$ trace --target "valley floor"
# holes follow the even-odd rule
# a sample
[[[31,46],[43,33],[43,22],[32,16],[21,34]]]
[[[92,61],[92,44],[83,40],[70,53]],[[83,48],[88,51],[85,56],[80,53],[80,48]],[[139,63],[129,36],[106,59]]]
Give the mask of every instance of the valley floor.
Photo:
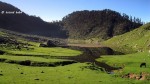
[[[65,66],[53,67],[37,67],[23,66],[14,64],[0,63],[0,79],[1,79],[0,83],[3,84],[134,84],[132,83],[139,84],[147,84],[150,82],[146,81],[140,81],[127,79],[121,78],[114,74],[107,74],[99,70],[92,70],[84,67],[90,66],[88,64],[84,63],[78,63],[70,65]]]
[[[69,46],[77,47],[81,47],[81,49],[76,48],[46,47],[39,47],[40,43],[28,40],[22,37],[10,34],[4,32],[0,32],[0,37],[1,42],[0,47],[0,84],[150,84],[150,53],[147,51],[150,49],[149,44],[150,40],[149,39],[150,34],[148,30],[142,27],[141,28],[133,31],[137,33],[130,32],[124,35],[117,36],[103,43],[104,46],[95,44],[96,45],[90,44],[69,44]],[[119,51],[125,53],[125,55],[112,55],[112,50]],[[140,67],[140,63],[146,63],[146,67]],[[112,47],[112,49],[105,47],[106,46]],[[140,38],[138,36],[133,34],[139,34]],[[133,54],[127,54],[131,52]],[[100,48],[104,47],[106,48]]]
[[[114,72],[108,72],[104,70],[103,71],[101,67],[91,64],[93,63],[88,62],[68,64],[68,65],[49,66],[31,66],[19,65],[20,61],[30,60],[32,64],[33,63],[36,62],[37,64],[38,65],[38,63],[52,63],[68,61],[70,60],[60,59],[55,59],[48,56],[44,57],[42,55],[40,56],[35,55],[31,56],[24,56],[4,55],[0,55],[1,61],[3,60],[1,59],[6,59],[5,61],[1,62],[0,63],[0,80],[1,78],[0,84],[100,84],[98,83],[103,84],[148,84],[150,83],[149,80],[137,80],[134,78],[131,79],[127,77],[122,77],[129,73],[134,73],[139,75],[141,72],[146,73],[150,73],[149,70],[149,60],[148,62],[149,57],[149,53],[148,52],[144,52],[142,53],[138,53],[120,56],[108,55],[110,56],[101,56],[103,57],[97,59],[98,62],[103,62],[111,66],[116,67],[122,67],[122,63],[126,65],[122,68],[124,69],[116,70],[112,71]],[[143,58],[147,59],[146,60],[147,65],[148,64],[146,68],[140,68],[139,65],[144,60]],[[49,48],[56,52],[57,50],[57,53],[60,48]],[[13,63],[11,61],[16,62],[19,64]],[[77,53],[79,52],[73,51],[71,51]],[[150,76],[145,77],[148,79],[149,77]],[[58,53],[58,57],[60,57],[59,55]]]

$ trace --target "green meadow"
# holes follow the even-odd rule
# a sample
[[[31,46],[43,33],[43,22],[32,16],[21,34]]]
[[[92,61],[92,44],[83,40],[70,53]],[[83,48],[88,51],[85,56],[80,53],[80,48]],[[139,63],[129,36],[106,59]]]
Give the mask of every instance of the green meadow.
[[[70,65],[54,67],[37,67],[23,66],[14,64],[0,63],[0,74],[2,74],[3,74],[3,76],[1,75],[0,78],[1,79],[0,83],[3,84],[114,84],[112,83],[117,84],[139,84],[148,83],[148,81],[139,81],[135,80],[123,79],[119,77],[118,77],[114,74],[107,74],[104,72],[96,70],[92,70],[87,68],[82,69],[82,67],[89,66],[91,66],[85,63],[78,63]]]
[[[121,69],[116,70],[112,70],[110,74],[109,75],[107,71],[101,71],[101,70],[97,68],[97,66],[87,62],[82,63],[74,61],[74,60],[65,59],[66,55],[68,57],[72,57],[81,55],[83,53],[82,51],[74,50],[66,48],[58,47],[39,47],[40,42],[33,42],[21,37],[5,33],[6,32],[0,32],[0,36],[3,37],[15,38],[20,44],[21,46],[25,46],[29,47],[27,48],[22,47],[21,49],[17,49],[15,44],[1,44],[0,50],[6,52],[2,55],[0,55],[0,84],[149,84],[150,76],[150,75],[146,76],[145,80],[141,80],[131,79],[128,77],[122,77],[127,74],[132,73],[139,75],[142,73],[150,74],[150,52],[149,53],[150,45],[150,23],[145,25],[130,32],[126,33],[122,35],[116,36],[108,40],[101,43],[100,44],[111,48],[115,51],[120,52],[125,54],[121,55],[104,55],[99,57],[101,58],[96,59],[96,61],[108,64],[109,66],[116,67],[116,68],[121,67]],[[140,64],[143,62],[144,62],[146,63],[147,67],[144,67],[140,68]],[[92,70],[91,67],[95,67]]]
[[[145,72],[150,73],[150,60],[149,62],[150,58],[150,53],[148,52],[142,52],[138,53],[123,55],[114,55],[116,56],[112,55],[109,55],[101,56],[101,58],[97,59],[97,61],[102,62],[104,62],[110,65],[110,66],[119,67],[123,67],[122,72],[121,74],[134,73],[138,73]],[[143,63],[141,62],[145,62],[147,63],[147,67],[140,68],[140,63]]]
[[[36,56],[41,56],[39,55],[44,56],[76,56],[82,53],[83,52],[78,51],[65,48],[58,47],[54,48],[46,48],[36,47],[32,47],[35,49],[31,50],[20,50],[22,51],[18,50],[13,50],[15,51],[10,50],[6,50],[7,54],[18,55],[30,55],[33,56],[31,55]]]
[[[122,35],[116,36],[104,42],[101,43],[104,45],[110,47],[114,50],[120,52],[124,53],[124,55],[109,55],[101,56],[101,58],[96,59],[97,61],[102,62],[114,67],[120,67],[123,69],[118,70],[114,70],[114,71],[118,76],[123,77],[124,75],[131,74],[131,73],[140,76],[142,72],[143,73],[147,74],[147,76],[143,77],[148,80],[143,80],[148,82],[150,78],[150,61],[149,63],[150,57],[150,24],[146,24],[130,32],[126,33]],[[142,63],[146,63],[146,67],[142,67],[141,69],[140,64]],[[135,78],[132,79],[136,80]],[[141,80],[137,80],[140,81],[142,81]],[[150,83],[145,83],[148,84]],[[141,84],[143,84],[142,82]]]

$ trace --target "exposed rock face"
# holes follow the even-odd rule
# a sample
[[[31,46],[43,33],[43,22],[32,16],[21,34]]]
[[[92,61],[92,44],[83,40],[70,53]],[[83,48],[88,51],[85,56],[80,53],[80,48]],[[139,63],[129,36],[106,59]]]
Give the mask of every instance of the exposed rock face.
[[[129,73],[123,76],[122,78],[126,78],[138,80],[150,80],[146,77],[150,76],[150,74],[149,73],[141,72],[140,75],[133,73]]]

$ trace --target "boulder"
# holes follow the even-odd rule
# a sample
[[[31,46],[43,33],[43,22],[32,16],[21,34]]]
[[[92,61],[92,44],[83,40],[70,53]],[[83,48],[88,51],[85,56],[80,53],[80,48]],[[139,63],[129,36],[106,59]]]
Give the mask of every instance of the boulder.
[[[56,41],[48,40],[47,42],[47,46],[50,47],[57,47],[58,46]]]
[[[47,47],[47,45],[42,43],[40,43],[39,47]]]
[[[5,43],[6,42],[4,38],[2,37],[0,37],[0,43]]]

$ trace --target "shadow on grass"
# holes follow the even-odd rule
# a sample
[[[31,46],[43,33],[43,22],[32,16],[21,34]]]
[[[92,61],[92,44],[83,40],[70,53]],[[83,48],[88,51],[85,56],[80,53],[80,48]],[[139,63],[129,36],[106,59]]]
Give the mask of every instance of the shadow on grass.
[[[0,58],[0,62],[8,63],[12,64],[16,64],[28,66],[32,66],[45,67],[52,67],[63,66],[75,63],[78,63],[76,61],[72,61],[72,60],[67,61],[53,62],[40,62],[27,60],[23,61],[11,60]]]

